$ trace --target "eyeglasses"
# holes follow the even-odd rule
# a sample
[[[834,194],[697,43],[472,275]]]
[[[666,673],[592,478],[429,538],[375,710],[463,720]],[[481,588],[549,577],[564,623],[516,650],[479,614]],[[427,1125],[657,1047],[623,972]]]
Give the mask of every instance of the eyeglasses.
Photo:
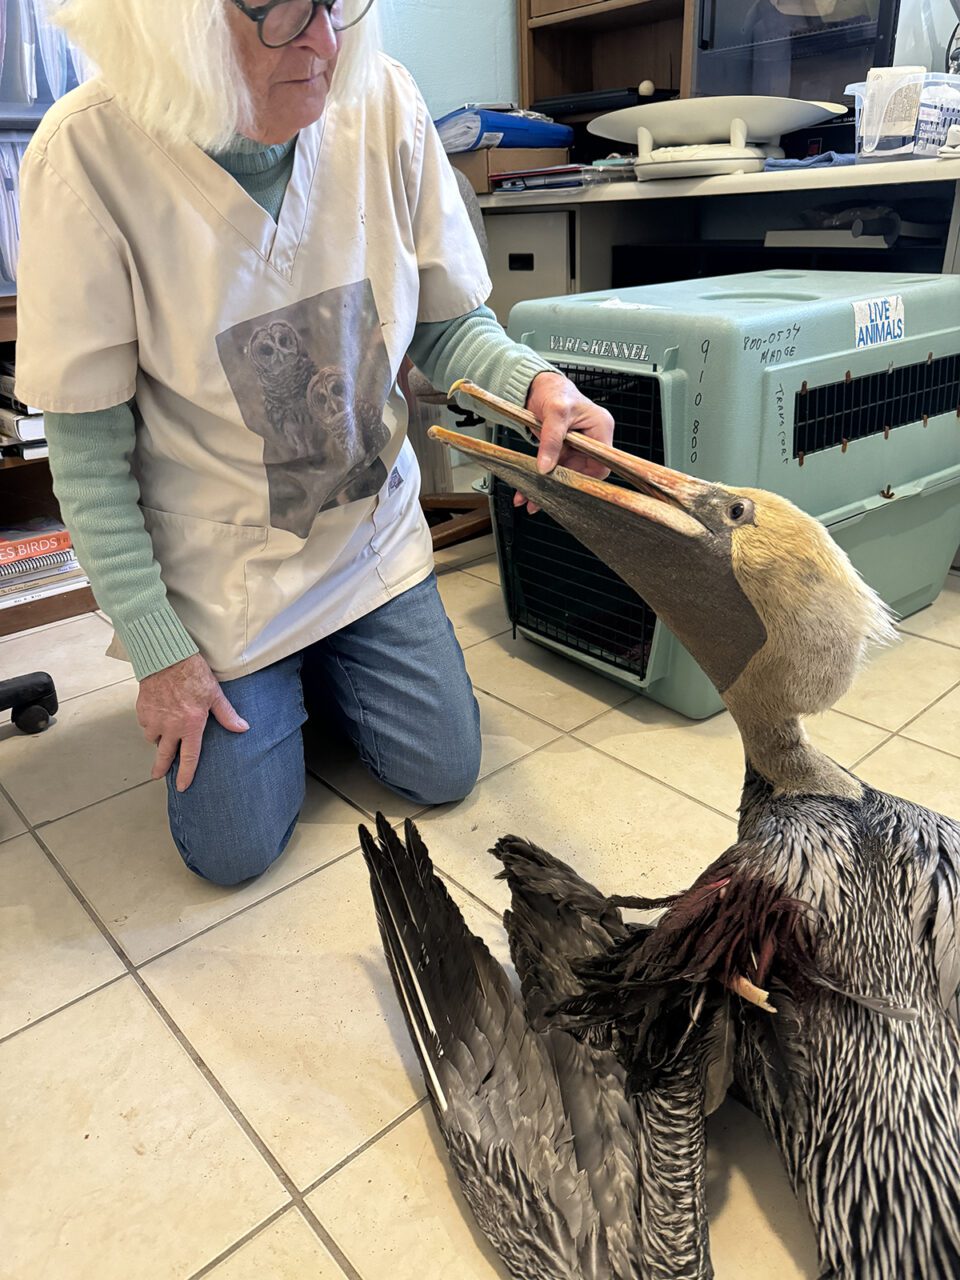
[[[346,22],[342,18],[342,0],[271,0],[260,6],[249,6],[242,0],[232,0],[237,8],[247,17],[256,23],[261,44],[269,48],[281,48],[298,38],[311,24],[319,7],[324,7],[329,15],[332,29],[336,32],[344,31],[358,23],[371,8],[374,0],[367,0],[358,16]]]

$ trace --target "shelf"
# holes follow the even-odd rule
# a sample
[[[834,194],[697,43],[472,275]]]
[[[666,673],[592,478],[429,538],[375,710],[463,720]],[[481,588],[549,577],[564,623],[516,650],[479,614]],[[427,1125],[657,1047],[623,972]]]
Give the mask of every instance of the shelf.
[[[21,458],[15,457],[5,457],[0,459],[0,471],[13,469],[17,467],[32,466],[42,463],[47,463],[48,459],[45,457]]]
[[[35,128],[52,105],[53,102],[28,104],[0,101],[0,131],[5,131],[27,129],[31,130]]]
[[[877,186],[960,183],[960,160],[921,159],[909,161],[893,161],[845,166],[654,180],[639,182],[626,181],[605,183],[578,189],[545,190],[510,194],[498,193],[477,197],[482,209],[501,211],[543,205],[574,205],[706,196],[761,194],[794,190],[839,190]]]
[[[567,28],[574,27],[585,30],[600,30],[619,27],[632,23],[649,23],[671,18],[681,18],[683,14],[683,0],[600,0],[596,3],[529,18],[527,25],[530,30],[562,27]]]
[[[682,95],[688,91],[689,75],[687,48],[691,44],[694,0],[517,0],[519,34],[520,100],[525,107],[534,101],[633,86],[647,79],[660,88],[679,88]]]
[[[83,587],[33,602],[0,610],[0,637],[11,635],[33,628],[94,611],[98,608],[96,600],[89,587]]]

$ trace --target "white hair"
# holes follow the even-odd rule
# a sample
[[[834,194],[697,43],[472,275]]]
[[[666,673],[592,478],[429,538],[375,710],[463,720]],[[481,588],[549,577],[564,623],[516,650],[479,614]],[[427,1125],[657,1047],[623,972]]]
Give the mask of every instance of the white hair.
[[[251,122],[251,101],[235,48],[227,11],[230,0],[52,0],[52,19],[91,62],[122,105],[145,130],[166,142],[191,141],[208,151],[222,148]],[[380,38],[376,3],[357,25],[345,31],[330,96],[337,101],[357,100],[377,75]],[[366,0],[342,0],[346,18],[359,12]]]

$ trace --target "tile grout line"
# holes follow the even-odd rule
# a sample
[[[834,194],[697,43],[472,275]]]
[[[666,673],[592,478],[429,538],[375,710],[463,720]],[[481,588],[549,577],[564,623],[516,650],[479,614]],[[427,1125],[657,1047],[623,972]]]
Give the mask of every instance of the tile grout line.
[[[87,990],[19,1027],[0,1036],[0,1046],[17,1037],[23,1033],[39,1026],[54,1016],[71,1008],[89,996],[97,993],[127,977],[129,973],[125,970]]]
[[[909,744],[926,748],[945,756],[949,759],[957,760],[959,756],[932,745],[906,736],[904,731],[946,698],[960,688],[960,681],[946,690],[895,730],[883,729],[887,735],[882,741],[858,758],[849,768],[851,773],[892,741],[899,738]],[[879,728],[884,726],[873,726]]]
[[[897,631],[900,636],[929,641],[931,643],[939,645],[944,648],[954,650],[960,648],[960,644],[953,644],[948,641],[941,640],[931,636],[905,630],[898,626]]]
[[[476,579],[487,583],[488,585],[495,586],[502,591],[502,585],[500,581],[495,582],[489,578],[474,571],[483,561],[476,561],[465,567],[461,571]]]
[[[596,744],[584,742],[573,736],[573,740],[583,746],[596,751],[605,758],[624,766],[641,776],[646,778],[687,800],[692,801],[704,809],[728,820],[737,823],[737,810],[726,812],[717,808],[713,805],[699,797],[683,791],[674,785],[661,779],[631,763],[616,756]]]
[[[434,863],[434,867],[443,879],[453,885],[464,894],[475,904],[480,907],[503,927],[503,913],[482,899],[474,892],[461,883],[438,863]]]
[[[848,711],[841,711],[835,705],[822,712],[816,714],[825,714],[832,713],[866,726],[879,730],[885,733],[895,733],[899,730],[889,728],[889,726],[877,724],[875,721],[868,720],[864,717],[855,715]],[[808,720],[812,717],[801,717],[803,719]]]
[[[34,837],[52,864],[124,966],[129,976],[213,1092],[272,1172],[349,1280],[364,1280],[306,1203],[296,1185],[253,1126],[138,971],[121,945],[112,935],[94,909],[38,833],[33,831]]]
[[[305,1202],[299,1192],[294,1203],[297,1208],[348,1280],[363,1280],[363,1278],[334,1238],[311,1208]]]
[[[257,1237],[260,1233],[266,1230],[283,1215],[295,1208],[293,1202],[289,1201],[273,1212],[196,1271],[189,1276],[188,1280],[201,1280],[219,1265],[241,1249],[246,1244]]]
[[[570,728],[564,732],[572,736],[587,728],[606,715],[614,711],[622,710],[631,701],[635,698],[639,698],[649,705],[657,706],[661,705],[648,698],[639,690],[628,690],[626,686],[618,686],[626,691],[627,695],[622,701],[607,707]],[[682,719],[691,724],[702,723],[702,721],[694,721],[682,716]],[[668,728],[681,728],[685,725],[664,726]],[[718,711],[718,715],[723,713]]]
[[[928,743],[915,739],[907,737],[899,733],[893,735],[893,737],[899,738],[908,745],[918,747],[922,749],[932,751],[942,756],[947,760],[957,762],[960,756]]]
[[[483,637],[468,644],[462,644],[457,636],[457,640],[460,645],[462,652],[465,654],[470,650],[512,632],[510,624],[504,629]]]
[[[305,872],[300,876],[276,888],[157,952],[136,961],[124,953],[120,958],[138,972],[142,969],[229,922],[236,920],[244,914],[286,891],[354,856],[359,852],[359,844],[335,856],[328,861]],[[126,972],[109,979],[19,1028],[0,1037],[0,1044],[37,1025],[41,1022],[127,975]],[[38,832],[32,830],[20,834],[33,836],[80,904],[92,914],[83,896],[74,886],[39,837]],[[100,930],[111,943],[114,951],[123,946],[113,935],[106,924],[101,922]]]
[[[66,697],[61,697],[58,692],[58,703],[60,707],[64,707],[73,702],[79,699],[107,689],[116,688],[118,685],[133,682],[133,678],[129,675],[125,675],[116,680],[100,685]],[[56,723],[55,717],[52,724]]]
[[[29,820],[26,814],[0,780],[0,798],[5,800],[25,827],[25,832],[17,833],[18,835],[29,834],[34,834],[35,830],[34,826]],[[6,839],[18,838],[14,836]],[[6,843],[5,839],[2,843]]]
[[[269,901],[288,890],[356,855],[360,847],[358,843],[350,849],[335,856],[328,861],[305,872],[300,876],[279,886],[260,897],[238,908],[230,914],[216,920],[165,948],[137,962],[131,962],[138,972],[151,964],[164,958],[188,944],[204,936],[222,925],[236,920],[251,910]]]
[[[322,1185],[330,1180],[358,1158],[377,1144],[412,1116],[428,1105],[428,1099],[425,1094],[393,1120],[351,1152],[305,1188],[302,1193],[304,1198],[310,1195]]]
[[[474,688],[479,690],[495,701],[527,716],[555,732],[558,736],[565,735],[571,735],[591,724],[596,720],[612,711],[620,709],[628,701],[637,696],[642,696],[635,692],[625,691],[626,695],[622,702],[604,707],[591,716],[568,729],[557,725],[545,719],[537,713],[510,701],[501,694],[495,693],[474,683]]]
[[[857,769],[866,761],[870,759],[874,754],[887,745],[897,737],[897,732],[887,730],[885,736],[881,741],[857,758],[849,767],[849,772],[857,776],[854,772]]]
[[[98,805],[117,798],[154,782],[159,781],[148,777],[101,798],[90,802],[66,813],[50,818],[44,818],[35,823],[31,823],[24,813],[15,803],[9,793],[0,785],[0,791],[9,799],[28,826],[31,833],[36,833],[49,826],[82,813]]]
[[[904,730],[908,728],[924,715],[953,693],[960,689],[960,680],[947,689],[940,695],[925,706],[922,710],[899,726],[895,732],[898,734],[902,734]]]
[[[56,620],[38,627],[29,629],[30,634],[37,635],[68,625],[88,616],[97,616],[95,610],[88,613],[74,615],[70,617]],[[22,640],[29,633],[20,631],[0,637],[0,644],[16,640]]]
[[[209,1262],[191,1276],[188,1280],[198,1280],[210,1274],[215,1267],[227,1260],[281,1217],[288,1212],[299,1212],[327,1251],[347,1280],[364,1280],[354,1267],[335,1240],[308,1206],[291,1200]]]
[[[434,567],[438,577],[444,576],[450,572],[463,571],[466,565],[474,565],[489,558],[491,555],[495,555],[496,551],[488,551],[467,561],[453,564],[439,564],[435,563]]]
[[[359,814],[367,822],[375,822],[375,815],[364,809],[360,803],[345,793],[336,785],[308,766],[304,766],[307,775],[330,791]],[[422,805],[409,816],[413,818],[421,816],[423,813],[436,806]],[[403,797],[397,794],[397,799],[403,800]]]

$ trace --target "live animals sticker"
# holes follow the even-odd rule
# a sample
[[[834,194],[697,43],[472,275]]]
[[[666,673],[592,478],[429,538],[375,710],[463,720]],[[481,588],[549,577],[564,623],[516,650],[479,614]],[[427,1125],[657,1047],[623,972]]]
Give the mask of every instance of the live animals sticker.
[[[855,345],[857,349],[881,345],[903,339],[905,335],[904,301],[900,294],[853,302],[855,321]]]

